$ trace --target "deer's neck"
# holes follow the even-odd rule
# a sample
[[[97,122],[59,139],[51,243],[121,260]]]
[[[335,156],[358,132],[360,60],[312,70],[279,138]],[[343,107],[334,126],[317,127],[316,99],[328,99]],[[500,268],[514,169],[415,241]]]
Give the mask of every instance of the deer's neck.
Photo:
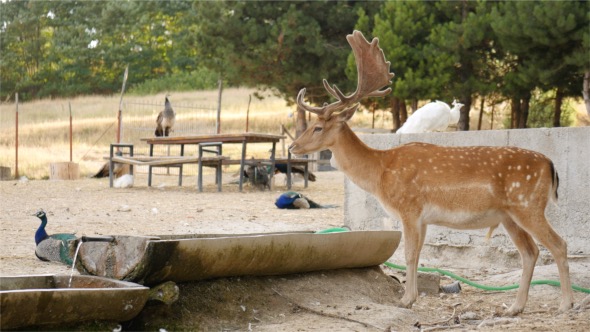
[[[371,193],[375,193],[378,189],[380,176],[383,168],[381,164],[381,159],[379,155],[383,153],[383,151],[370,148],[345,124],[342,128],[337,141],[330,149],[338,165],[338,169],[344,173],[350,180],[362,189]]]

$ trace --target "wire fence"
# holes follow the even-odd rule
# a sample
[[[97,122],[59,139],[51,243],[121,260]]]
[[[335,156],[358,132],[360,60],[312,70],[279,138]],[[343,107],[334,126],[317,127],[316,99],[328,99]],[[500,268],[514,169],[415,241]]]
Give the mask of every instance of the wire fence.
[[[23,175],[36,179],[49,179],[49,167],[51,163],[70,161],[79,164],[80,174],[95,175],[107,161],[109,146],[120,138],[120,142],[134,144],[134,155],[149,155],[149,146],[142,139],[155,136],[157,115],[164,109],[164,95],[146,97],[124,96],[120,106],[118,96],[86,96],[69,99],[59,99],[0,103],[0,166],[11,168],[12,178]],[[292,110],[279,98],[269,95],[262,99],[251,100],[249,90],[232,89],[223,102],[220,91],[204,91],[177,93],[169,99],[176,114],[176,120],[170,136],[179,136],[217,133],[218,128],[225,133],[257,132],[264,133],[284,133],[287,128],[293,132]],[[247,158],[264,158],[270,155],[270,146],[258,144],[247,149]],[[154,145],[154,156],[180,155],[180,146]],[[240,156],[241,146],[234,144],[224,148],[224,153],[231,157]],[[195,156],[198,152],[198,146],[185,145],[184,156]],[[192,175],[197,174],[197,165],[184,164],[183,174]],[[177,174],[178,168],[154,168],[156,174]],[[285,157],[287,142],[281,142],[277,147],[277,153]],[[121,111],[121,134],[117,136],[119,108]],[[147,166],[136,169],[141,173],[147,172]],[[228,166],[227,171],[234,171],[236,167]],[[218,115],[221,104],[223,109]]]
[[[13,168],[12,172],[14,176],[26,174],[30,177],[41,178],[46,176],[49,163],[60,161],[70,161],[81,163],[84,172],[93,172],[98,163],[103,163],[109,145],[115,141],[117,128],[117,110],[119,106],[110,98],[106,103],[103,96],[69,100],[57,99],[49,103],[45,101],[36,101],[24,103],[0,103],[0,165]],[[149,147],[140,139],[154,136],[157,115],[164,109],[164,97],[157,101],[152,98],[126,98],[122,104],[122,121],[121,142],[134,144],[134,153],[138,155],[149,155]],[[215,133],[217,124],[217,104],[203,105],[171,101],[176,114],[176,122],[171,134],[173,136]],[[153,155],[179,155],[180,151],[178,146],[167,147],[156,146]],[[177,168],[155,168],[153,173],[176,174]],[[197,166],[189,164],[182,171],[187,174],[196,174]],[[138,172],[147,172],[147,167],[139,167]],[[185,151],[185,155],[194,155],[197,151]],[[16,173],[20,167],[22,172]]]
[[[164,101],[158,101],[141,99],[123,101],[122,119],[121,142],[134,144],[134,155],[149,156],[149,146],[141,140],[145,138],[154,137],[156,126],[156,119],[160,111],[164,110]],[[216,133],[217,117],[217,105],[200,105],[170,102],[176,114],[175,123],[170,136],[177,136],[201,134],[212,134]],[[174,146],[154,145],[153,156],[180,156],[180,146]],[[159,167],[152,170],[154,174],[177,174],[178,168]],[[186,163],[183,167],[183,174],[196,174],[196,165]],[[184,155],[195,155],[197,151],[188,151],[186,146]],[[147,172],[147,166],[137,168],[139,172]]]

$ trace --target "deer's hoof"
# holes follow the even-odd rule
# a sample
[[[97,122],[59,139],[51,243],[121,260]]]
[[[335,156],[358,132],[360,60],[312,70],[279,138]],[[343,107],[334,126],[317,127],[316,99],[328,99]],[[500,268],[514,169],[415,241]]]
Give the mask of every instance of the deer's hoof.
[[[411,300],[404,298],[402,298],[398,306],[402,308],[406,308],[410,309],[415,301],[416,300]]]
[[[561,303],[559,308],[558,311],[559,313],[563,313],[568,311],[569,310],[573,307],[573,302],[567,301]]]
[[[518,307],[513,304],[511,307],[504,312],[504,316],[516,316],[521,313],[523,312],[524,308],[522,307]]]

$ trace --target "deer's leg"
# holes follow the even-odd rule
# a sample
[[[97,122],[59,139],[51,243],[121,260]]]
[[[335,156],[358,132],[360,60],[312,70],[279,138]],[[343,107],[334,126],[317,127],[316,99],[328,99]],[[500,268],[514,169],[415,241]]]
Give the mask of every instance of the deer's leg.
[[[406,265],[406,278],[405,293],[401,300],[401,307],[410,308],[416,300],[418,295],[417,278],[417,271],[420,252],[423,245],[426,233],[426,225],[419,225],[413,220],[410,222],[404,222],[404,245]]]
[[[532,237],[524,230],[513,221],[507,218],[503,223],[505,229],[517,248],[521,256],[522,266],[522,274],[516,300],[512,305],[505,313],[506,315],[513,316],[522,312],[527,301],[531,281],[536,261],[538,257],[539,250]]]
[[[534,225],[530,223],[519,223],[525,230],[550,251],[554,258],[559,272],[562,295],[562,300],[559,309],[560,312],[564,312],[572,308],[573,304],[573,292],[571,286],[571,281],[569,271],[569,265],[567,259],[567,244],[555,231],[551,226],[545,217],[543,210],[531,215],[529,210],[528,218],[519,220],[529,220],[534,221]],[[525,212],[519,214],[524,217]]]

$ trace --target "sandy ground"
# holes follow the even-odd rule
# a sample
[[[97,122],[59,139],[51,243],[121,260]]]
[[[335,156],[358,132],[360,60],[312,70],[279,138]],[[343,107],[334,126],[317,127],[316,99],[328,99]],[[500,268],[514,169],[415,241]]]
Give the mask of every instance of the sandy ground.
[[[48,214],[49,223],[47,229],[49,233],[73,232],[77,235],[158,235],[173,234],[252,233],[282,231],[312,231],[342,226],[344,193],[342,173],[337,172],[317,172],[318,180],[305,189],[300,181],[293,189],[324,205],[337,205],[333,208],[302,210],[279,210],[274,205],[275,199],[286,190],[282,177],[277,177],[273,190],[264,192],[248,186],[240,193],[230,174],[224,174],[224,192],[217,193],[211,179],[206,179],[205,192],[200,193],[195,189],[196,177],[185,177],[183,187],[176,186],[177,177],[171,176],[156,176],[153,187],[148,189],[146,175],[137,176],[134,188],[110,189],[107,179],[82,179],[74,181],[0,181],[1,210],[0,217],[0,276],[48,273],[66,274],[71,271],[64,265],[39,261],[34,254],[34,233],[40,222],[32,214],[42,207]],[[129,329],[200,329],[184,325],[167,325],[172,320],[179,320],[182,311],[198,301],[185,294],[199,293],[201,300],[212,297],[206,304],[219,303],[218,311],[201,310],[198,317],[210,317],[206,324],[201,321],[198,326],[205,330],[304,331],[327,330],[358,331],[387,329],[405,331],[454,329],[461,330],[474,330],[482,323],[481,330],[540,331],[584,331],[590,329],[590,309],[588,304],[563,314],[556,314],[560,296],[559,289],[549,286],[535,286],[531,290],[525,313],[515,318],[500,317],[504,306],[512,303],[517,291],[489,292],[464,285],[460,294],[422,295],[411,310],[396,308],[403,288],[386,275],[395,275],[403,281],[403,274],[383,268],[377,270],[348,271],[267,278],[232,278],[181,285],[181,298],[176,306],[168,308],[168,320],[158,320],[158,325],[135,325]],[[518,281],[519,270],[499,268],[453,271],[452,266],[438,266],[484,284],[500,285]],[[590,288],[590,264],[586,262],[571,262],[573,281]],[[537,267],[535,280],[547,270],[550,279],[556,276],[556,266]],[[589,295],[575,291],[575,300],[578,305]],[[443,283],[451,283],[445,276]]]

